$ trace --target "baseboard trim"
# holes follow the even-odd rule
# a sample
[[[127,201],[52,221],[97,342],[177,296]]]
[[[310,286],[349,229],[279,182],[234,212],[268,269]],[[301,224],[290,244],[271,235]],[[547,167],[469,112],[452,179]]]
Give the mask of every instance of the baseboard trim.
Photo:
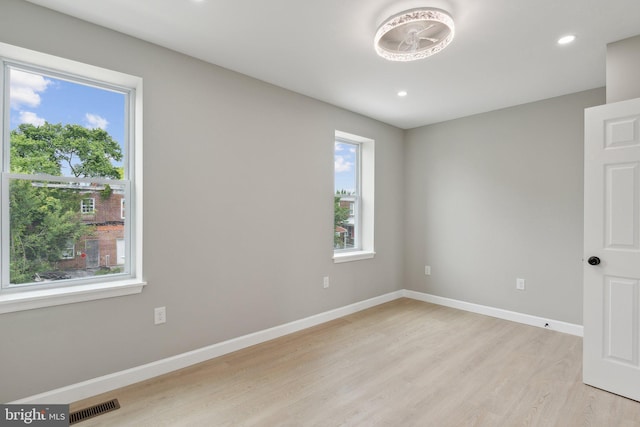
[[[281,325],[191,351],[143,365],[28,397],[10,403],[19,404],[67,404],[107,392],[193,365],[217,357],[333,320],[388,302],[404,297],[516,322],[579,336],[583,336],[583,327],[578,325],[466,302],[405,289],[393,292]]]
[[[283,336],[342,317],[403,297],[403,291],[400,290],[383,295],[274,327],[160,360],[143,365],[46,392],[11,402],[17,404],[67,404],[123,387],[180,369],[245,348]]]
[[[404,289],[403,296],[408,298],[476,313],[493,317],[529,325],[583,337],[583,326],[546,318],[506,310],[462,301]]]

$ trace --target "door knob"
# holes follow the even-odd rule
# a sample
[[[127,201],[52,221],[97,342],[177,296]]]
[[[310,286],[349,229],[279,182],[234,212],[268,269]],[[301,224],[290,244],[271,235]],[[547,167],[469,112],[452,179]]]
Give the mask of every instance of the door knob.
[[[600,258],[599,258],[595,256],[592,256],[587,259],[588,264],[595,266],[595,265],[599,265],[601,262]]]

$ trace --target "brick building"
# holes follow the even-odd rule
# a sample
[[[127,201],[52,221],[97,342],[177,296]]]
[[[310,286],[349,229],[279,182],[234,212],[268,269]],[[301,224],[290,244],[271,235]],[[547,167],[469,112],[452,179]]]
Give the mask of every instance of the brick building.
[[[115,190],[105,191],[105,187],[96,187],[88,191],[83,191],[79,209],[83,222],[93,228],[92,232],[69,244],[58,264],[59,270],[81,270],[103,268],[111,269],[125,263],[125,241],[124,237],[125,215],[124,194],[120,191]]]
[[[354,246],[355,236],[355,197],[348,195],[336,195],[340,197],[339,206],[341,208],[349,208],[349,216],[347,220],[335,229],[336,236],[339,236],[341,244],[336,247],[343,248],[351,248]]]

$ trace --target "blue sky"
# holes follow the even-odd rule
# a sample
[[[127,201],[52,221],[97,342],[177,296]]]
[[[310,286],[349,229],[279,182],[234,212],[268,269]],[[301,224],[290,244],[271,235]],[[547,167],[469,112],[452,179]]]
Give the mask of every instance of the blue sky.
[[[335,191],[345,190],[353,192],[355,190],[356,182],[356,146],[353,144],[348,144],[340,142],[335,142],[335,149],[334,163],[335,173]]]
[[[10,79],[10,126],[12,130],[22,123],[30,123],[37,126],[42,125],[45,121],[54,124],[77,124],[89,128],[100,128],[106,130],[123,148],[125,123],[125,102],[126,98],[124,94],[103,89],[32,73],[12,69]]]

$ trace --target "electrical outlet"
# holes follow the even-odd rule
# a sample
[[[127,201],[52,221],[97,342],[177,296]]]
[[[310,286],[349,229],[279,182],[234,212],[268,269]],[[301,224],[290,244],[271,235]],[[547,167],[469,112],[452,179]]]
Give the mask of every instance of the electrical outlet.
[[[329,287],[329,276],[325,276],[323,279],[323,286],[325,289]]]
[[[154,309],[154,324],[161,324],[166,323],[166,307],[158,307]]]
[[[425,266],[425,275],[431,275],[431,267],[429,266]]]
[[[516,281],[516,289],[519,290],[525,290],[525,279],[519,278],[517,278]]]

